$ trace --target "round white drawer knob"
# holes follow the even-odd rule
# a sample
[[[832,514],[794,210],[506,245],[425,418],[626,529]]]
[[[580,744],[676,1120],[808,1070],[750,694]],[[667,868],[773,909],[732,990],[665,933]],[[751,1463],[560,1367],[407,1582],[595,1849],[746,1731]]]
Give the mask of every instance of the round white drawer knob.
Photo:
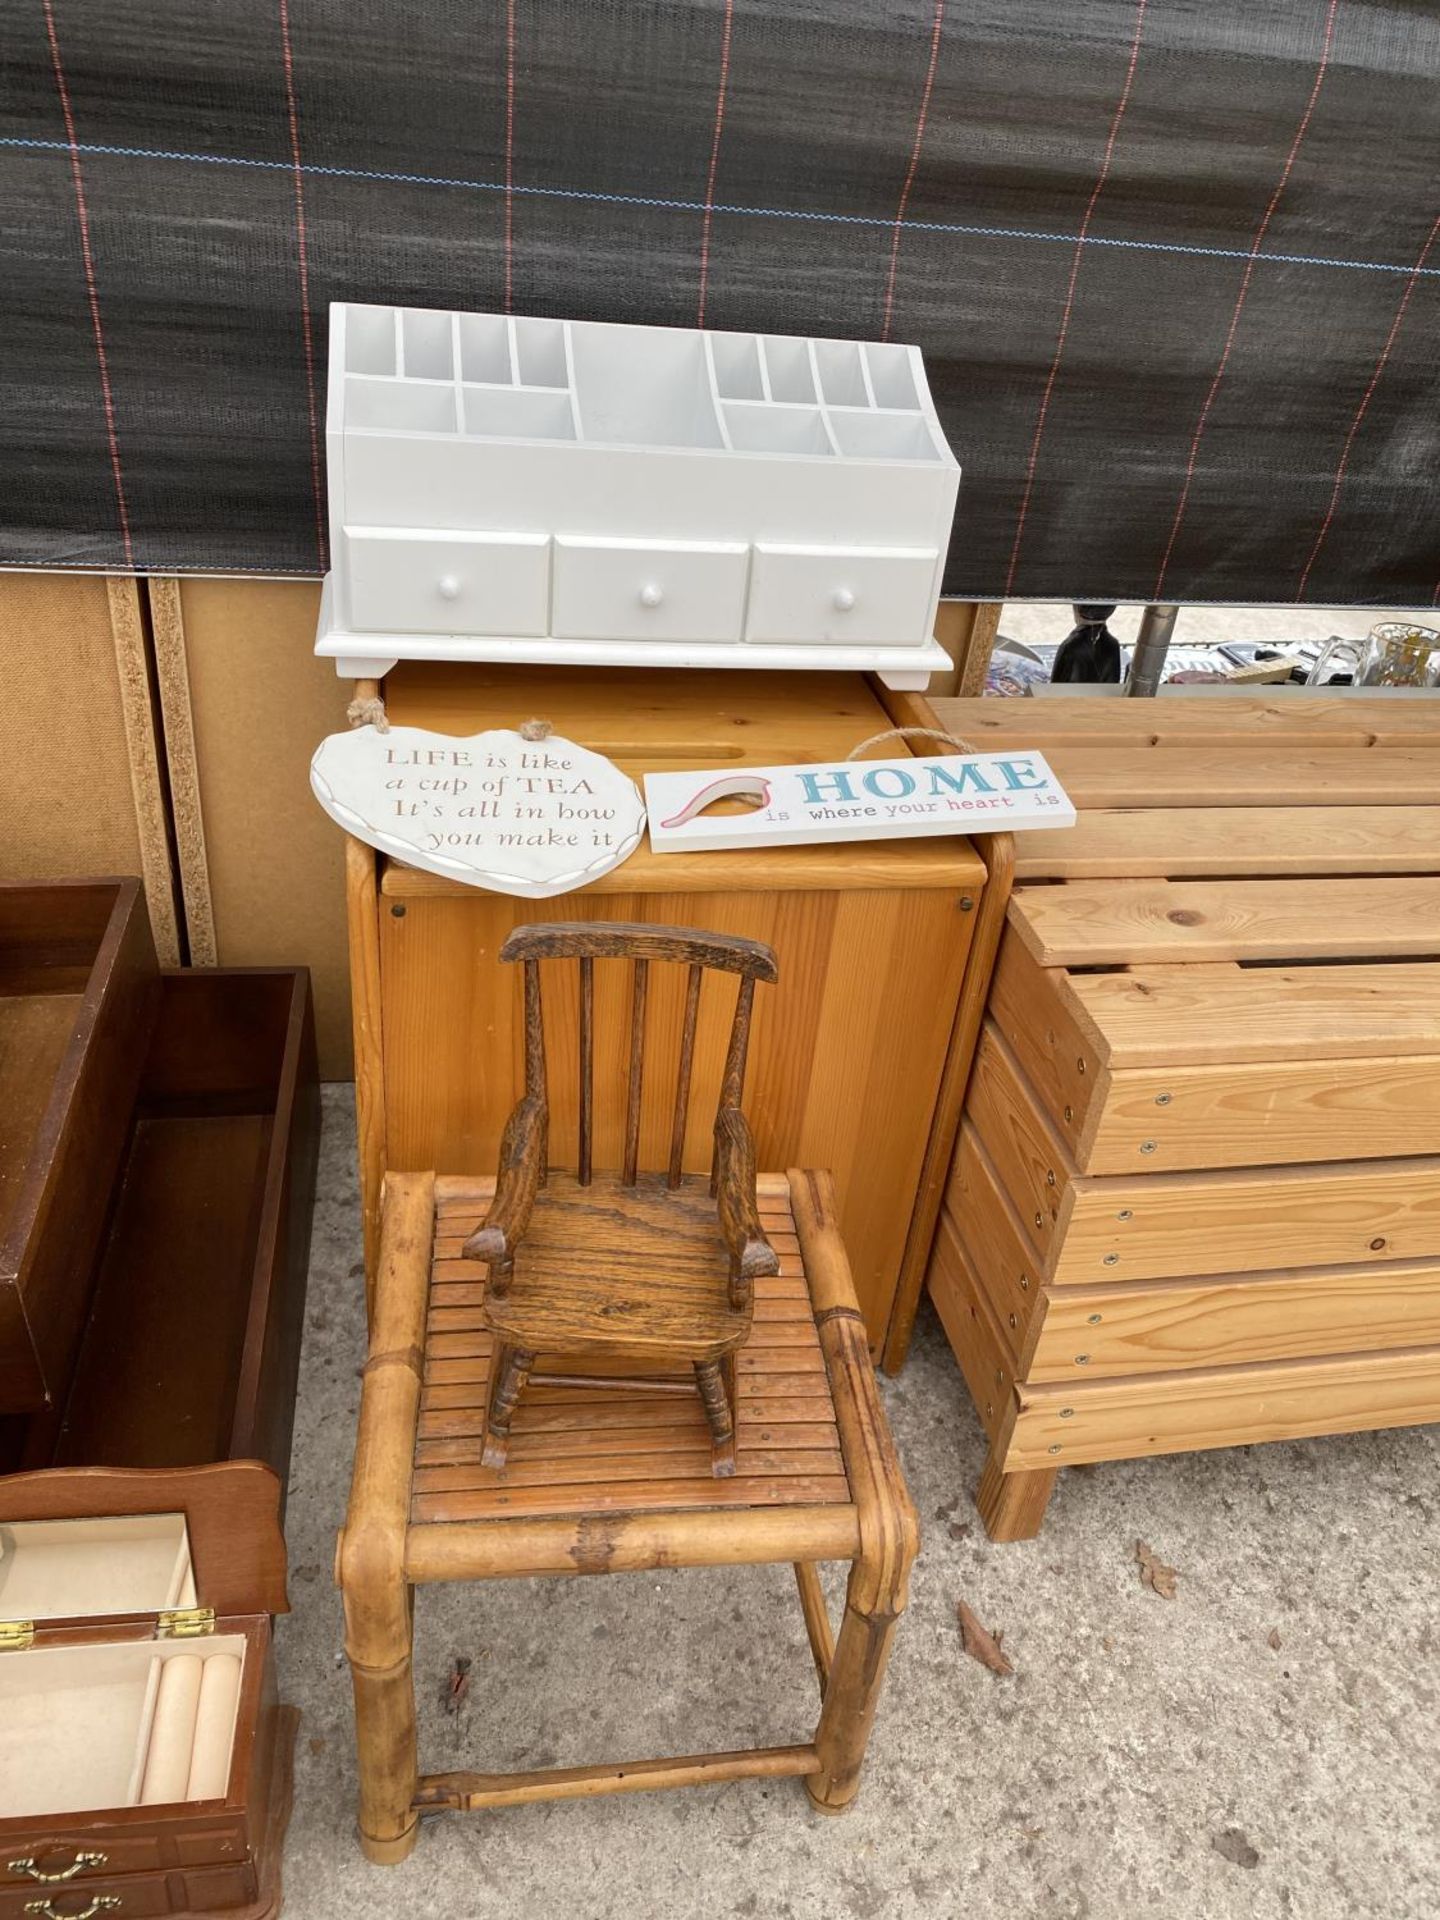
[[[437,590],[441,598],[451,601],[455,600],[460,596],[461,588],[461,582],[456,575],[447,573],[439,577],[437,584]]]
[[[856,597],[854,591],[847,587],[842,586],[835,590],[833,596],[833,604],[838,611],[847,612],[855,607]]]
[[[664,596],[662,588],[653,581],[642,586],[639,595],[640,604],[648,608],[656,608],[662,604]]]

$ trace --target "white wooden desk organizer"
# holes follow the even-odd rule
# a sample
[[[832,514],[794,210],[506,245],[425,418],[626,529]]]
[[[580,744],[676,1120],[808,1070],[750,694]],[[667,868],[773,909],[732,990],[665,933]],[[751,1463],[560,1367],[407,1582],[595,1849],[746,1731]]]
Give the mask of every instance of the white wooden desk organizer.
[[[919,689],[950,661],[931,633],[960,474],[931,404],[917,347],[340,304],[332,306],[327,423],[332,570],[326,580],[317,646],[346,678],[382,675],[399,659],[875,670],[890,687]]]

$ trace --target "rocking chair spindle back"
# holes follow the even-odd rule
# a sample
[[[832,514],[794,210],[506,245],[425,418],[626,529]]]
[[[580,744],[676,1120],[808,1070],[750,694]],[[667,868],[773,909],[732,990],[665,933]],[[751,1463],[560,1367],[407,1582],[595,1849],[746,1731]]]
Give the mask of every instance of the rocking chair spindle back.
[[[750,1331],[756,1278],[780,1271],[758,1214],[755,1150],[741,1107],[756,980],[776,980],[775,955],[760,942],[699,931],[621,923],[525,925],[510,932],[499,958],[524,963],[525,1094],[506,1123],[494,1202],[463,1250],[489,1267],[481,1317],[494,1338],[482,1463],[502,1470],[517,1404],[541,1352],[593,1357],[605,1363],[654,1363],[662,1355],[692,1370],[711,1435],[714,1473],[734,1473],[736,1412],[735,1353]],[[595,959],[628,958],[632,971],[622,1166],[617,1177],[593,1171]],[[579,961],[577,1172],[547,1179],[549,1122],[540,961],[572,958]],[[650,967],[655,960],[689,968],[664,1182],[639,1180]],[[703,975],[708,970],[735,973],[738,985],[715,1116],[710,1193],[683,1169]],[[567,1373],[567,1384],[614,1385],[604,1368],[596,1378]],[[674,1390],[663,1375],[650,1382],[658,1390]]]
[[[703,976],[707,970],[737,974],[739,982],[716,1117],[742,1102],[756,979],[774,983],[778,973],[772,950],[755,940],[678,928],[627,923],[530,924],[512,930],[500,950],[501,961],[523,961],[525,976],[525,1083],[527,1095],[545,1096],[546,1066],[539,969],[540,959],[579,959],[579,1101],[577,1159],[579,1184],[589,1187],[593,1176],[594,1090],[594,959],[627,957],[633,966],[622,1180],[629,1187],[638,1181],[650,961],[673,961],[689,967],[666,1175],[669,1188],[680,1187]]]

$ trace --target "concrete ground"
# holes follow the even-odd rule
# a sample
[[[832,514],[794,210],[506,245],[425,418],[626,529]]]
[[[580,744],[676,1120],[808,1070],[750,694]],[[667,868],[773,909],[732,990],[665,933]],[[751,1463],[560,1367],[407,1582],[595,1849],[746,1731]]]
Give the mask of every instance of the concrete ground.
[[[278,1629],[282,1695],[303,1710],[285,1875],[289,1920],[502,1916],[509,1920],[681,1920],[690,1915],[826,1920],[947,1916],[994,1920],[1431,1920],[1440,1910],[1440,1640],[1434,1576],[1440,1537],[1440,1435],[1417,1430],[1070,1470],[1063,1478],[1037,1542],[990,1547],[970,1503],[984,1445],[956,1366],[927,1309],[906,1371],[882,1388],[925,1533],[858,1804],[840,1820],[813,1815],[797,1782],[748,1782],[430,1820],[404,1866],[370,1867],[354,1839],[355,1753],[339,1599],[330,1582],[335,1530],[345,1508],[363,1349],[363,1290],[350,1089],[328,1088],[288,1525],[292,1614]],[[509,1768],[785,1742],[809,1736],[815,1712],[813,1676],[789,1569],[729,1570],[421,1590],[416,1608],[422,1767]],[[962,1653],[955,1608],[962,1598],[1003,1638],[1016,1673],[1000,1679]],[[1133,1552],[1138,1537],[1179,1570],[1178,1597],[1168,1602],[1141,1586]],[[469,1701],[451,1716],[439,1698],[454,1655],[474,1661]]]

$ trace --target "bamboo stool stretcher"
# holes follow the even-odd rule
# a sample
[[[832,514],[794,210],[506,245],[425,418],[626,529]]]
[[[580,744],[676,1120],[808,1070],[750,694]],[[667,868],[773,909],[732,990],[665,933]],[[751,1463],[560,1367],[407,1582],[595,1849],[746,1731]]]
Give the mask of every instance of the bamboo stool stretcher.
[[[896,1622],[905,1605],[919,1529],[882,1412],[827,1172],[760,1175],[758,1205],[781,1272],[756,1281],[754,1332],[738,1358],[736,1474],[714,1479],[705,1416],[693,1394],[637,1392],[618,1379],[614,1393],[538,1387],[519,1405],[506,1467],[487,1470],[478,1463],[491,1348],[479,1314],[486,1268],[460,1254],[494,1192],[491,1180],[421,1174],[387,1175],[369,1359],[365,1368],[351,1497],[336,1556],[356,1706],[362,1849],[376,1863],[398,1863],[416,1844],[418,1815],[757,1777],[799,1776],[820,1812],[842,1812],[854,1798]],[[813,1738],[797,1745],[515,1773],[419,1772],[412,1667],[413,1589],[421,1583],[792,1561],[823,1703]],[[832,1633],[816,1563],[852,1561],[839,1636]]]

